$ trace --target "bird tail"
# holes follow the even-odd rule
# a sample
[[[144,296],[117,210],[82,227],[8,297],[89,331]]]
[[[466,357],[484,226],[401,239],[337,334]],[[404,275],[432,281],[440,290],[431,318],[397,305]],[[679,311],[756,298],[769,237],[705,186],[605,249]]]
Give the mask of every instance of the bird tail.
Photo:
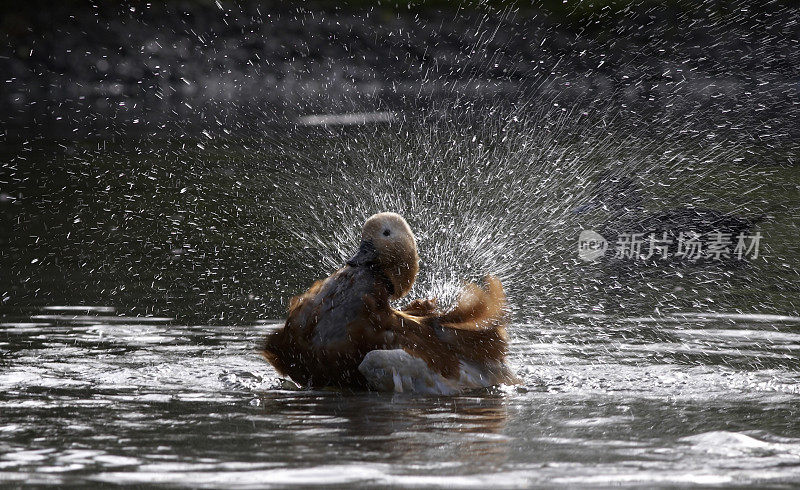
[[[502,285],[496,277],[488,275],[483,279],[486,285],[484,289],[473,283],[467,284],[460,293],[457,303],[454,308],[443,314],[439,318],[440,325],[459,330],[491,330],[502,329],[505,334],[506,312],[506,299]]]
[[[291,345],[288,341],[285,327],[267,335],[260,347],[259,352],[281,375],[289,375],[291,363]]]
[[[480,287],[473,283],[467,284],[461,292],[456,306],[437,318],[440,329],[437,334],[445,341],[460,359],[473,361],[485,366],[496,365],[502,367],[507,350],[508,338],[506,330],[507,312],[506,298],[500,280],[490,275],[484,278],[485,287]],[[516,382],[512,375],[507,381]]]

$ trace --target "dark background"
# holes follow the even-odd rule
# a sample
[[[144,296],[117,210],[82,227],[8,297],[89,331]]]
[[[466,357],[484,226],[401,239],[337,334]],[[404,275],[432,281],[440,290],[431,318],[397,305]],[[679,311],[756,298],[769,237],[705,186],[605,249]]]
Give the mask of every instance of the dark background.
[[[269,176],[289,165],[323,165],[330,130],[298,127],[298,117],[309,114],[390,111],[404,118],[454,107],[482,108],[516,104],[594,106],[601,104],[634,116],[606,122],[618,132],[639,127],[655,138],[680,126],[688,135],[715,132],[718,145],[746,145],[742,164],[797,166],[800,80],[800,29],[797,2],[500,2],[451,4],[447,2],[299,2],[31,2],[0,3],[0,248],[0,297],[5,311],[13,312],[56,303],[115,305],[122,313],[168,315],[189,321],[238,322],[283,314],[285,299],[321,273],[314,264],[297,266],[292,250],[298,245],[280,228],[281,212],[265,198],[274,182]],[[796,182],[784,182],[783,197],[791,202]],[[341,129],[334,138],[356,138],[358,129]]]

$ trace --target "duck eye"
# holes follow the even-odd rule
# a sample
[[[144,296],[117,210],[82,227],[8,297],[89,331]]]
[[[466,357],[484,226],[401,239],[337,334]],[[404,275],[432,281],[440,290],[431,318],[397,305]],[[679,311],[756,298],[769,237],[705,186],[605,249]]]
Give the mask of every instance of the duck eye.
[[[391,231],[389,229],[385,229],[383,232],[384,237],[385,236],[389,236],[391,235]]]

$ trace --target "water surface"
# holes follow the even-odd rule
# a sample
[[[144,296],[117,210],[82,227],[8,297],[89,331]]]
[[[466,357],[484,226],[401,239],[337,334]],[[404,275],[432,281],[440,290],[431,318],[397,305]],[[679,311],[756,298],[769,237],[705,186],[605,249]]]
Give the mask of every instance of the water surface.
[[[106,311],[80,311],[56,307],[23,317],[5,318],[0,326],[3,370],[0,374],[0,480],[54,485],[118,484],[240,488],[297,484],[390,485],[460,487],[551,485],[691,485],[784,484],[800,481],[800,371],[796,362],[800,351],[800,317],[742,317],[688,312],[673,316],[636,318],[589,316],[513,326],[512,364],[524,380],[523,385],[448,397],[290,389],[255,352],[258,340],[278,322],[241,326],[174,325],[165,318],[128,318]]]
[[[784,2],[705,2],[688,10],[639,2],[593,6],[559,2],[555,12],[500,7],[411,9],[412,5],[328,12],[245,1],[153,5],[19,6],[0,27],[0,66],[6,67],[0,111],[0,483],[83,487],[105,484],[240,488],[290,485],[492,487],[553,486],[796,486],[800,481],[800,173],[797,11]],[[257,342],[285,316],[288,299],[336,268],[356,249],[361,222],[380,210],[401,212],[417,235],[422,263],[413,295],[452,301],[462,281],[492,272],[502,279],[512,306],[510,363],[524,384],[450,397],[292,389],[256,353]],[[750,222],[763,239],[758,257],[721,262],[579,260],[576,243],[581,230],[600,230],[685,208],[706,208]],[[599,199],[603,208],[578,213]]]

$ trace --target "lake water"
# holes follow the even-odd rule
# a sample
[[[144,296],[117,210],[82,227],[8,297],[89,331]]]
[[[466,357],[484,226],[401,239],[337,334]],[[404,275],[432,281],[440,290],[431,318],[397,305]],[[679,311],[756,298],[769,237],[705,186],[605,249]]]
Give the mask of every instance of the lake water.
[[[112,312],[55,307],[0,323],[0,345],[3,355],[0,377],[0,481],[73,486],[111,484],[241,488],[296,484],[381,485],[461,487],[510,487],[552,484],[606,486],[787,484],[800,480],[800,371],[796,365],[800,349],[800,317],[721,317],[695,312],[657,318],[595,317],[512,325],[512,365],[523,377],[524,385],[449,397],[288,389],[255,351],[258,340],[278,323],[233,326],[167,325],[163,320],[126,318]]]
[[[429,10],[403,5],[346,9],[248,1],[180,2],[19,5],[0,22],[0,69],[5,75],[0,93],[0,486],[92,487],[101,485],[230,488],[301,485],[438,487],[621,486],[800,486],[800,136],[798,11],[787,2],[699,2],[690,9],[675,2],[534,2],[537,11],[491,1]],[[356,247],[362,220],[379,211],[400,211],[416,233],[423,263],[412,297],[438,296],[446,306],[463,280],[495,272],[502,280],[512,304],[509,363],[523,384],[446,397],[298,389],[281,380],[256,351],[262,336],[281,325],[290,298],[336,268]],[[580,231],[602,231],[676,209],[703,208],[753,223],[747,233],[761,233],[760,250],[742,260],[580,260],[577,247]]]
[[[64,486],[108,484],[239,488],[290,485],[491,487],[545,486],[793,485],[800,481],[800,319],[798,315],[798,173],[795,144],[681,146],[674,140],[619,135],[594,141],[580,118],[572,127],[521,127],[506,146],[492,147],[493,132],[468,129],[391,135],[376,127],[253,136],[166,134],[143,138],[122,137],[8,140],[0,148],[4,165],[0,193],[0,246],[0,482]],[[524,384],[449,397],[292,389],[256,352],[258,341],[280,324],[288,301],[354,249],[358,222],[385,205],[406,203],[403,211],[418,234],[423,264],[416,296],[447,292],[440,282],[498,269],[514,305],[509,362]],[[618,163],[642,183],[642,195],[650,212],[676,205],[710,206],[745,217],[761,215],[762,250],[757,259],[715,263],[580,262],[577,252],[577,232],[603,222],[603,215],[578,216],[570,209],[590,198],[600,178],[592,167]],[[521,191],[514,200],[497,189]]]

